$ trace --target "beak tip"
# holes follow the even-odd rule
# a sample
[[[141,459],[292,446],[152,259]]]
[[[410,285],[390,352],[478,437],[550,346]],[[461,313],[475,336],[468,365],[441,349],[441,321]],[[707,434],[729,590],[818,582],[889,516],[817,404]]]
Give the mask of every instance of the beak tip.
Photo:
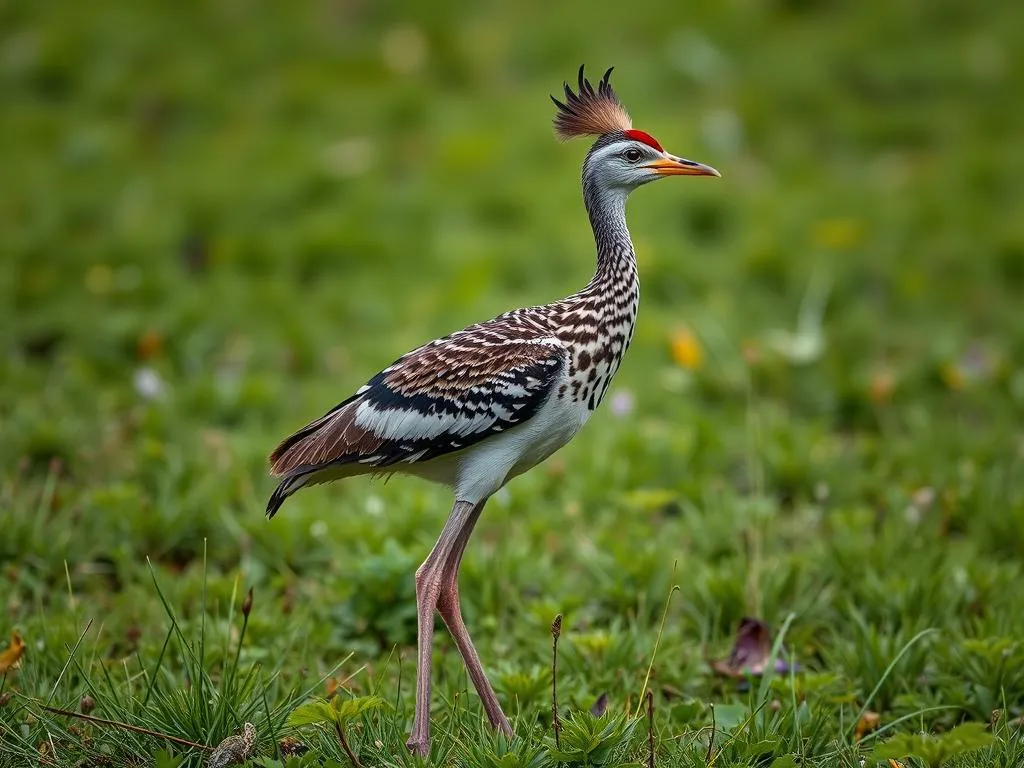
[[[694,163],[695,166],[698,170],[698,174],[708,176],[721,178],[721,174],[715,167],[701,163]]]
[[[696,176],[711,176],[721,178],[721,173],[711,166],[682,158],[672,156],[668,156],[663,160],[659,160],[646,166],[661,176],[673,176],[677,175]]]

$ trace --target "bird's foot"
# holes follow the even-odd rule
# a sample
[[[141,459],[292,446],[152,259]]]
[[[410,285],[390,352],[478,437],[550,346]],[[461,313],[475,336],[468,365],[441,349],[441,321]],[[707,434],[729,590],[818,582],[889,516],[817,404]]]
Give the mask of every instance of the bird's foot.
[[[409,738],[406,743],[406,747],[410,753],[417,756],[426,757],[429,753],[429,737],[421,737],[414,733]]]

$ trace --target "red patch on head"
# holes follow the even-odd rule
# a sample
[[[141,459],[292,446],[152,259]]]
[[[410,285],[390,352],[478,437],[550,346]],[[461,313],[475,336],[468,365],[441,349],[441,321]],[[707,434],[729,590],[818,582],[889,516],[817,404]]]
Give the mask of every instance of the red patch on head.
[[[646,132],[634,129],[630,129],[623,132],[630,138],[639,141],[661,152],[663,149],[659,142]]]

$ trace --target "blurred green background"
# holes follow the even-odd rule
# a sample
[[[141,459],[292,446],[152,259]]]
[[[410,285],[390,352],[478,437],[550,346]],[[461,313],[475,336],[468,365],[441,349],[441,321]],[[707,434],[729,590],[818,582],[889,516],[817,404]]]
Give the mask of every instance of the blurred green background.
[[[224,592],[237,571],[286,614],[305,597],[310,640],[327,659],[355,646],[369,655],[412,639],[413,608],[384,617],[381,606],[412,598],[411,577],[447,512],[447,492],[409,480],[304,491],[266,524],[264,458],[280,438],[334,404],[408,348],[477,320],[572,293],[590,277],[594,253],[577,179],[586,144],[554,141],[549,96],[585,62],[594,77],[614,64],[613,82],[635,121],[672,152],[716,166],[723,179],[676,179],[642,189],[630,199],[630,222],[641,265],[642,305],[635,340],[604,409],[570,448],[512,486],[488,511],[468,558],[467,613],[496,637],[518,611],[536,613],[536,628],[565,606],[597,624],[624,611],[642,620],[662,602],[675,558],[689,564],[680,633],[724,643],[737,617],[802,611],[807,644],[837,620],[822,583],[898,626],[935,625],[945,609],[906,590],[920,572],[941,573],[948,561],[992,570],[988,585],[1013,582],[1024,545],[1024,311],[1024,6],[1014,2],[742,0],[708,3],[203,2],[0,2],[0,473],[0,562],[11,623],[40,632],[48,611],[62,615],[69,586],[80,612],[110,611],[124,625],[152,620],[144,557],[175,574],[192,572],[205,538]],[[1022,625],[991,607],[981,614],[1018,631]],[[180,586],[183,616],[196,607],[187,580]],[[974,586],[950,604],[969,605]]]

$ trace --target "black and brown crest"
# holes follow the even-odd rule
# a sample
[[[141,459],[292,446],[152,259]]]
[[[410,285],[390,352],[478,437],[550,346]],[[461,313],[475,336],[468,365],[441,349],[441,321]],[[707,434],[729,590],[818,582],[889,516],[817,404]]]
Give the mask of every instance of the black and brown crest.
[[[559,139],[566,140],[581,135],[601,135],[628,130],[632,127],[631,119],[609,83],[609,79],[613,68],[609,68],[598,84],[596,91],[584,74],[584,67],[580,66],[578,78],[578,93],[574,93],[568,83],[564,84],[566,102],[564,103],[552,96],[552,100],[558,108],[554,121],[555,132]]]

